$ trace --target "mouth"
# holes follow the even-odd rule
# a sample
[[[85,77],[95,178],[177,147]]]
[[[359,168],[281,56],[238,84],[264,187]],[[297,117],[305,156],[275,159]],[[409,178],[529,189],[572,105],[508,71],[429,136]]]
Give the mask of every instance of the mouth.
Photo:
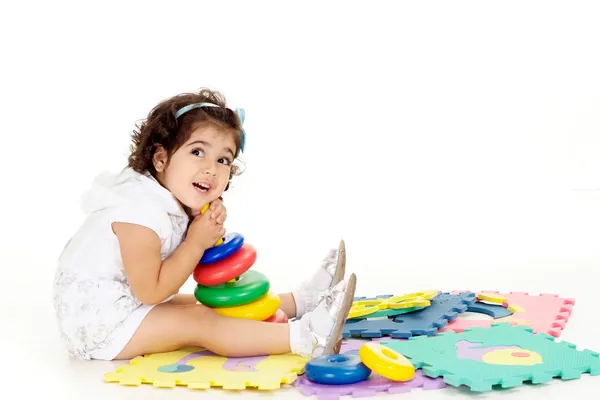
[[[196,190],[202,193],[207,193],[209,192],[211,188],[211,184],[207,182],[193,182],[193,185]]]

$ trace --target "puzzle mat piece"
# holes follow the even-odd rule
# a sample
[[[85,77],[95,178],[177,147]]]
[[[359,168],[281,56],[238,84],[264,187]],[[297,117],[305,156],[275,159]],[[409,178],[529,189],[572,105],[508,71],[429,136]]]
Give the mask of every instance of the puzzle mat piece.
[[[390,334],[392,338],[406,338],[416,335],[433,335],[437,333],[438,329],[448,324],[448,321],[454,320],[459,314],[465,312],[468,306],[474,303],[476,298],[474,293],[463,293],[457,294],[441,293],[432,300],[429,307],[414,312],[389,319],[370,319],[348,320],[344,326],[343,331],[343,337],[347,338],[352,336],[369,337],[379,337]]]
[[[467,312],[479,313],[487,315],[495,319],[504,318],[509,316],[514,313],[508,310],[508,308],[502,305],[488,304],[478,301],[467,307]]]
[[[575,345],[567,342],[556,342],[554,337],[544,333],[534,334],[531,328],[500,323],[488,328],[476,327],[462,333],[448,332],[432,337],[415,337],[405,341],[389,341],[380,343],[408,357],[416,368],[422,368],[423,374],[432,377],[443,377],[446,383],[455,386],[466,385],[474,391],[491,391],[494,385],[500,385],[505,388],[521,385],[525,381],[530,381],[535,384],[544,383],[558,376],[563,380],[580,378],[582,373],[593,375],[600,375],[600,359],[598,353],[587,350],[577,350]]]
[[[367,339],[351,338],[347,338],[349,339],[344,339],[342,340],[342,344],[340,349],[340,353],[345,353],[347,352],[359,350],[361,346],[365,344],[370,342],[371,340]]]
[[[396,382],[383,377],[373,372],[368,380],[353,384],[339,385],[325,385],[314,383],[307,379],[305,375],[301,376],[294,382],[294,386],[298,388],[302,394],[307,396],[316,395],[317,400],[336,400],[345,395],[352,395],[355,397],[363,397],[374,396],[379,392],[387,392],[390,394],[405,393],[415,388],[422,388],[426,390],[435,389],[440,389],[446,386],[441,378],[431,378],[423,375],[418,369],[415,375],[410,381],[404,382]],[[372,340],[366,339],[350,338],[352,339],[343,339],[340,353],[357,353],[361,346],[372,341],[378,340],[382,338]]]
[[[122,385],[139,385],[143,383],[151,383],[157,387],[173,387],[177,385],[186,386],[191,389],[207,389],[211,387],[220,387],[227,390],[242,390],[247,388],[256,388],[260,390],[268,390],[279,389],[282,383],[292,383],[297,379],[298,375],[303,373],[306,361],[303,357],[291,354],[241,358],[229,358],[216,355],[209,351],[199,348],[186,348],[177,351],[153,354],[131,360],[130,364],[118,367],[115,372],[106,373],[104,377],[105,382],[118,382]]]
[[[571,298],[564,298],[557,295],[551,294],[529,295],[528,293],[520,292],[501,293],[496,291],[491,291],[487,290],[480,293],[492,293],[500,295],[506,298],[505,305],[509,305],[515,308],[513,315],[493,321],[487,320],[474,320],[456,319],[440,330],[440,332],[445,332],[450,331],[461,332],[468,328],[477,327],[490,327],[492,323],[503,322],[513,325],[528,326],[532,328],[534,333],[546,333],[554,337],[560,336],[570,316],[575,300]],[[468,292],[466,291],[455,291],[454,293]]]
[[[300,392],[306,396],[316,395],[317,400],[338,400],[341,396],[348,395],[355,397],[363,397],[376,396],[378,392],[387,392],[390,394],[406,393],[416,388],[422,388],[426,390],[441,389],[447,387],[442,378],[431,378],[423,375],[421,371],[417,370],[414,377],[410,381],[402,382],[392,381],[373,372],[367,380],[353,384],[335,385],[326,385],[314,383],[307,379],[305,375],[298,378],[293,384]]]
[[[372,318],[391,317],[399,315],[413,312],[427,307],[429,306],[422,306],[420,307],[416,307],[396,309],[389,309],[379,310],[367,315],[363,316],[364,317],[348,318],[351,320],[358,320]],[[385,294],[372,297],[354,297],[353,302],[364,300],[368,300],[387,299],[395,296],[394,295],[388,294]]]

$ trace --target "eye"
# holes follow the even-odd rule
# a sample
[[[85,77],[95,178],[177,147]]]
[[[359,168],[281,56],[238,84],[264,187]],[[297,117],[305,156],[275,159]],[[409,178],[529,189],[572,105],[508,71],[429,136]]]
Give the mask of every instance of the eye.
[[[219,161],[219,163],[224,163],[226,165],[231,165],[232,162],[227,158],[221,158],[217,161]]]
[[[196,156],[203,156],[204,154],[203,150],[198,148],[197,149],[193,149],[191,153]]]

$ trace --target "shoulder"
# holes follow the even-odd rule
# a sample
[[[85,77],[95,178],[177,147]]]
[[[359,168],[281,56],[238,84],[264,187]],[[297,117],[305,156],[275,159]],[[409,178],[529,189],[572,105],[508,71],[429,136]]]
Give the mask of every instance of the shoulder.
[[[133,201],[130,201],[111,206],[104,210],[104,217],[107,218],[111,225],[115,223],[123,223],[139,225],[147,228],[153,231],[162,239],[170,236],[173,230],[171,218],[169,214],[161,208],[150,202]]]
[[[127,168],[117,174],[104,174],[96,178],[92,187],[83,200],[84,211],[91,213],[98,211],[111,223],[119,222],[140,225],[155,231],[161,239],[165,239],[174,233],[180,235],[187,225],[188,218],[185,212],[171,193],[149,174],[142,174]]]

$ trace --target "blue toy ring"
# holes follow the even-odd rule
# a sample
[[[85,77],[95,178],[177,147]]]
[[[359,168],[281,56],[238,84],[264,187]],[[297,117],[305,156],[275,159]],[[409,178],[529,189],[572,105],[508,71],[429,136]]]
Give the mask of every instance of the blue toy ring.
[[[224,239],[222,244],[213,247],[206,250],[203,255],[199,263],[202,264],[209,264],[217,262],[226,258],[230,256],[241,248],[244,243],[244,236],[239,233],[231,233],[225,235]]]
[[[306,363],[305,368],[306,378],[314,383],[330,385],[340,385],[357,383],[365,380],[371,375],[371,370],[363,364],[359,356],[355,351],[342,354],[335,354],[313,358]]]

